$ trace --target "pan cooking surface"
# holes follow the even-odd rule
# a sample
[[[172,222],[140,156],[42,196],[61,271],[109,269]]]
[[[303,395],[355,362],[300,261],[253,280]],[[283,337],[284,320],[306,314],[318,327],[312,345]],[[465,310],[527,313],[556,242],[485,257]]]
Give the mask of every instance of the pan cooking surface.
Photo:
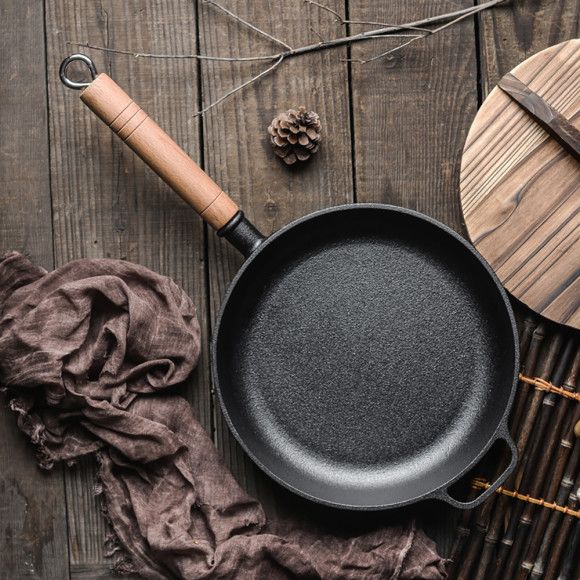
[[[303,494],[345,505],[386,505],[428,493],[468,467],[492,436],[507,405],[511,389],[510,360],[504,349],[513,349],[513,333],[503,297],[483,265],[467,247],[439,227],[414,215],[365,209],[322,214],[291,227],[265,246],[237,281],[220,323],[217,365],[221,396],[232,428],[254,459],[272,474]]]

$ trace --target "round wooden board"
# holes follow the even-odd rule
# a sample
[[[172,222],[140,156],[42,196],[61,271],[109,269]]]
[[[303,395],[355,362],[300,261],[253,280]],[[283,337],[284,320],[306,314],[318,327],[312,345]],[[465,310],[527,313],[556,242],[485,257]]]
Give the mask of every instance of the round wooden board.
[[[470,129],[462,157],[460,187],[462,211],[471,241],[490,264],[508,291],[535,311],[551,320],[576,328],[580,328],[580,288],[579,273],[580,251],[579,229],[580,221],[580,164],[504,92],[495,87],[482,105]],[[578,128],[580,128],[580,40],[574,39],[549,48],[526,60],[510,72],[548,102]]]

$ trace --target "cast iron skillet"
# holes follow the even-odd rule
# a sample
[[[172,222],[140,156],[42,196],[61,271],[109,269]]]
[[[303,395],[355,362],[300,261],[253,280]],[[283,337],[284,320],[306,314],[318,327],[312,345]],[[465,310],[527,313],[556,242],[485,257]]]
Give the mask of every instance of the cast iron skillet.
[[[248,221],[230,198],[105,74],[97,75],[88,57],[76,55],[62,62],[61,77],[67,86],[84,89],[81,99],[214,227],[246,257],[223,302],[211,346],[213,379],[230,429],[251,458],[272,478],[299,494],[323,504],[352,509],[384,509],[435,497],[462,508],[475,506],[496,489],[515,467],[516,454],[506,426],[518,369],[517,339],[513,315],[504,291],[488,265],[467,242],[443,224],[413,211],[380,204],[357,204],[326,209],[297,220],[266,239]],[[473,502],[462,502],[450,496],[447,489],[480,460],[490,446],[500,438],[511,448],[511,463],[499,479]],[[65,76],[70,60],[82,60],[91,66],[92,83],[74,83]]]

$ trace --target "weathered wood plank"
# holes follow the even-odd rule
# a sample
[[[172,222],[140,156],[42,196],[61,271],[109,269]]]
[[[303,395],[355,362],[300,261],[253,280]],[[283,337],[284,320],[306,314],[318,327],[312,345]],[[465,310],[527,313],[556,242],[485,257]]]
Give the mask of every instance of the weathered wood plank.
[[[543,49],[580,35],[580,2],[576,0],[560,0],[556,2],[549,0],[538,0],[531,2],[524,0],[514,0],[505,6],[481,13],[479,17],[479,28],[481,79],[484,97],[490,92],[500,78],[524,60]]]
[[[206,114],[204,125],[204,145],[206,169],[222,187],[232,195],[246,214],[264,234],[269,234],[293,219],[319,208],[352,201],[351,153],[346,50],[342,48],[309,55],[284,63],[277,71],[226,101]],[[227,8],[269,33],[294,46],[318,42],[317,32],[325,38],[335,38],[343,32],[332,16],[314,7],[308,8],[301,2],[271,3],[263,1],[249,3],[237,0],[227,2]],[[266,127],[278,112],[301,105],[318,112],[323,125],[323,147],[308,166],[290,169],[272,154]],[[270,54],[280,48],[209,5],[200,2],[200,45],[202,52],[219,56]],[[257,470],[234,441],[216,405],[216,442],[230,468],[243,486],[262,501],[271,514],[280,508],[283,492]],[[268,66],[263,63],[213,63],[202,63],[203,104],[208,104]],[[211,317],[215,317],[226,287],[241,264],[241,257],[210,233],[208,239],[210,278]],[[343,2],[338,0],[327,3],[335,9],[344,12]]]
[[[456,229],[460,229],[460,212],[458,200],[458,176],[461,153],[469,123],[475,114],[477,105],[477,75],[473,19],[465,20],[438,34],[418,41],[384,58],[365,64],[353,63],[352,68],[355,153],[357,200],[362,201],[377,201],[412,208],[432,216]],[[446,12],[450,4],[418,0],[413,2],[399,0],[381,4],[368,0],[351,4],[351,19],[391,22],[406,22]],[[367,59],[401,43],[404,39],[394,38],[390,40],[379,39],[354,46],[352,50],[353,59]],[[455,8],[467,8],[473,4],[470,0],[452,3]]]
[[[79,257],[113,257],[140,263],[172,278],[184,287],[197,304],[205,345],[207,341],[204,229],[198,217],[180,200],[82,105],[77,94],[66,89],[58,81],[58,67],[62,59],[77,48],[69,42],[80,41],[142,52],[187,53],[196,52],[196,9],[193,3],[152,0],[137,3],[58,0],[47,4],[49,97],[54,211],[55,250],[57,265]],[[107,72],[122,86],[195,158],[199,158],[199,124],[193,115],[198,103],[198,85],[195,61],[177,59],[155,60],[91,51],[98,69]],[[68,472],[66,478],[69,514],[72,577],[87,578],[87,569],[103,570],[108,565],[103,556],[104,523],[91,492],[95,473],[93,462],[87,461]],[[184,392],[192,403],[205,427],[211,429],[211,402],[207,377],[207,349],[202,362]]]
[[[23,252],[44,268],[51,268],[53,263],[47,120],[43,5],[39,1],[7,0],[0,8],[0,126],[2,130],[2,143],[0,147],[0,253],[12,249]],[[33,448],[17,428],[15,415],[6,408],[6,399],[3,395],[0,399],[0,540],[0,577],[7,580],[29,578],[62,580],[70,575],[66,537],[66,508],[62,470],[59,466],[49,473],[42,472],[36,465]]]
[[[420,40],[384,58],[364,64],[358,63],[399,44],[406,39],[375,40],[352,46],[352,85],[354,142],[357,200],[363,202],[383,202],[415,209],[438,219],[461,232],[458,180],[461,153],[466,134],[477,107],[477,80],[476,49],[473,19],[468,19],[431,37]],[[394,23],[408,22],[449,11],[451,4],[424,0],[410,2],[403,0],[379,3],[367,0],[350,3],[350,19]],[[455,511],[442,505],[433,505],[423,510],[426,529],[436,541],[441,552],[447,552],[455,518]],[[460,0],[452,4],[457,9],[473,6],[471,0]]]

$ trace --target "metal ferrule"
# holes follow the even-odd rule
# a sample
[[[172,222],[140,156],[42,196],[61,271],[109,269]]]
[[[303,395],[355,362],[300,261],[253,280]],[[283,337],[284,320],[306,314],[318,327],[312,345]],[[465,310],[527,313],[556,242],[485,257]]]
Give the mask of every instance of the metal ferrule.
[[[224,238],[241,252],[245,258],[252,254],[265,239],[265,238],[245,217],[242,211],[238,211],[235,215],[226,225],[217,232],[219,236]]]

